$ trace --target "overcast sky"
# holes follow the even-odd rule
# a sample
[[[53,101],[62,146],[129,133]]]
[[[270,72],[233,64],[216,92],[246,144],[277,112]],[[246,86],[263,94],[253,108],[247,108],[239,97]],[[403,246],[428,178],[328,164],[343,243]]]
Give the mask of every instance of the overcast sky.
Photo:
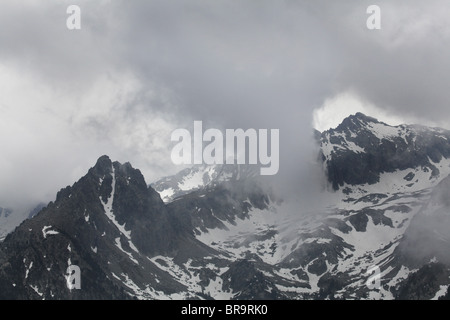
[[[103,153],[120,162],[129,161],[143,172],[148,183],[178,170],[170,161],[170,133],[177,128],[193,129],[193,120],[202,120],[207,128],[280,129],[280,178],[305,181],[309,179],[300,169],[309,158],[311,125],[322,130],[338,124],[343,117],[361,110],[386,122],[415,122],[445,126],[449,123],[450,79],[450,7],[447,0],[374,1],[275,1],[207,0],[165,1],[140,0],[124,1],[1,0],[0,12],[0,206],[15,206],[18,202],[54,199],[56,190],[76,182]],[[67,30],[67,8],[71,3],[81,7],[81,30]],[[381,7],[381,30],[368,30],[366,9],[372,3]]]

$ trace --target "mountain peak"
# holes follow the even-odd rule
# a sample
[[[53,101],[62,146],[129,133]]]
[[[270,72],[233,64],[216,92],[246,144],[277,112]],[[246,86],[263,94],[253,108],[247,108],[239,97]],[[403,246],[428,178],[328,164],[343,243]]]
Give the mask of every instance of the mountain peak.
[[[398,170],[405,170],[409,168],[420,170],[425,170],[430,173],[430,179],[437,177],[440,171],[436,166],[443,158],[450,159],[450,131],[444,130],[436,130],[432,128],[422,127],[418,131],[416,126],[403,125],[399,126],[392,126],[359,112],[344,119],[336,129],[331,129],[322,133],[320,141],[324,161],[326,162],[328,177],[333,184],[333,188],[337,189],[345,183],[352,185],[366,183],[373,184],[378,182],[381,173],[392,173]]]
[[[101,155],[103,156],[99,157],[96,163],[92,169],[93,170],[97,173],[101,175],[105,175],[111,172],[112,168],[112,162],[110,158],[106,155]]]
[[[369,123],[380,123],[377,119],[366,115],[360,112],[357,112],[356,114],[346,117],[336,129],[338,131],[345,131],[346,129],[353,130],[365,126]]]
[[[81,297],[95,299],[99,297],[110,299],[125,299],[128,286],[117,291],[117,281],[127,273],[126,281],[136,283],[147,283],[159,291],[164,289],[157,283],[166,276],[152,264],[148,258],[155,255],[176,252],[179,243],[186,243],[188,237],[193,243],[192,236],[185,232],[181,223],[176,227],[172,224],[167,210],[158,193],[147,185],[140,171],[132,167],[130,163],[112,162],[110,158],[104,155],[99,158],[96,163],[87,173],[71,186],[67,186],[59,191],[55,201],[50,203],[31,219],[25,221],[4,239],[0,246],[0,250],[14,267],[4,271],[4,263],[0,263],[0,283],[2,288],[0,299],[5,296],[18,297],[24,296],[52,298],[54,294],[65,299]],[[83,290],[75,291],[67,290],[66,283],[61,276],[71,264],[77,265],[83,272]],[[28,271],[21,272],[25,277],[20,281],[8,280],[4,286],[4,272],[9,273],[8,279],[14,279],[18,276],[15,270],[23,270],[25,262]],[[30,242],[34,243],[32,252],[27,249]],[[178,287],[174,281],[170,280],[170,287]],[[21,259],[15,259],[19,251]],[[3,292],[5,286],[9,291]]]
[[[111,161],[108,155],[103,155],[99,157],[97,161],[97,165],[100,161],[100,163],[106,161]]]
[[[368,122],[378,122],[378,120],[376,118],[372,117],[366,115],[361,112],[358,112],[354,115],[349,116],[351,117]]]

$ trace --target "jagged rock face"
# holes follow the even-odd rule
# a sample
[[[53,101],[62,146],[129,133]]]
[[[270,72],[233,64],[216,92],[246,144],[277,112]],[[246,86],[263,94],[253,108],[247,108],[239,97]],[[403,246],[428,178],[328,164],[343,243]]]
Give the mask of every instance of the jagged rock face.
[[[170,226],[166,209],[158,193],[151,188],[148,188],[140,171],[131,167],[129,163],[121,164],[117,162],[112,163],[108,157],[104,156],[99,159],[94,167],[89,170],[88,174],[72,187],[67,187],[58,193],[56,202],[62,202],[56,206],[67,212],[74,212],[80,220],[91,215],[89,210],[93,210],[92,215],[93,222],[98,228],[108,222],[107,216],[100,214],[104,211],[113,212],[113,219],[117,225],[123,226],[124,230],[129,231],[131,240],[139,250],[146,254],[165,253],[172,247],[175,240],[174,231]],[[68,208],[62,207],[66,201]]]
[[[15,231],[8,235],[0,247],[0,282],[4,289],[0,294],[1,299],[128,299],[133,298],[152,299],[160,297],[185,296],[204,297],[204,293],[188,291],[189,284],[177,279],[166,266],[174,264],[195,263],[199,265],[195,270],[204,286],[208,286],[211,279],[220,276],[204,266],[203,257],[213,257],[219,253],[195,238],[196,230],[219,227],[222,220],[236,224],[236,219],[245,219],[251,207],[265,209],[270,199],[256,183],[247,183],[231,175],[231,181],[211,184],[166,206],[155,190],[147,185],[140,171],[131,167],[130,163],[120,164],[103,155],[89,172],[73,185],[58,192],[55,201],[48,204],[36,215],[22,223]],[[67,268],[74,265],[79,267],[81,272],[82,290],[69,289],[66,282]],[[223,266],[229,263],[226,259],[218,258],[215,264]],[[218,215],[211,217],[213,210]]]
[[[164,288],[169,290],[182,287],[168,278],[161,286],[152,279],[160,271],[147,259],[148,255],[160,253],[165,254],[174,249],[174,243],[179,238],[169,222],[169,218],[163,202],[155,191],[147,186],[140,172],[127,164],[112,163],[107,156],[99,158],[97,163],[87,174],[71,187],[64,188],[57,194],[56,201],[51,203],[32,219],[25,221],[12,233],[7,236],[1,247],[6,261],[1,268],[2,281],[9,283],[2,289],[1,298],[64,299],[121,299],[130,298],[121,280],[123,274],[127,274],[127,279],[140,284],[144,283],[153,284],[152,288]],[[69,290],[66,284],[65,273],[69,265],[77,265],[82,271],[82,290]]]
[[[235,297],[235,299],[246,300],[274,300],[286,297],[281,294],[274,283],[259,270],[253,261],[249,260],[238,260],[230,265],[229,269],[222,275],[224,290],[232,290],[239,293]]]
[[[271,200],[270,194],[254,181],[228,181],[212,187],[208,187],[201,190],[194,191],[189,195],[182,197],[168,204],[168,210],[181,221],[189,225],[188,229],[194,231],[194,233],[204,232],[213,228],[226,229],[224,222],[236,224],[238,219],[242,220],[248,218],[249,210],[253,208],[266,209]]]
[[[436,128],[428,128],[415,125],[409,126],[405,125],[391,126],[366,116],[361,113],[358,113],[345,119],[337,128],[328,130],[322,133],[320,137],[320,143],[322,148],[323,156],[329,179],[335,190],[346,183],[354,185],[367,183],[372,184],[379,182],[380,173],[419,167],[426,168],[436,175],[440,172],[434,164],[440,162],[442,158],[450,158],[450,131]]]
[[[429,300],[434,298],[439,290],[442,284],[448,284],[448,280],[450,275],[450,268],[442,263],[429,263],[424,265],[416,272],[408,277],[408,279],[400,286],[397,298],[400,300]],[[448,298],[449,290],[444,298]]]

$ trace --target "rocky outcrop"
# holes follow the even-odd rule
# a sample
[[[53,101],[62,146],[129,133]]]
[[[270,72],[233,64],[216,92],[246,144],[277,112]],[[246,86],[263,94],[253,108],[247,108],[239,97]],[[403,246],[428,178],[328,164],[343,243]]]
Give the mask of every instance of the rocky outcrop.
[[[325,164],[329,181],[335,190],[347,183],[352,185],[368,183],[373,184],[378,182],[381,173],[420,167],[430,171],[436,176],[439,172],[435,165],[443,158],[450,158],[450,131],[437,128],[429,128],[416,125],[409,125],[391,126],[360,113],[345,118],[338,127],[323,132],[319,138],[322,151],[322,158]]]

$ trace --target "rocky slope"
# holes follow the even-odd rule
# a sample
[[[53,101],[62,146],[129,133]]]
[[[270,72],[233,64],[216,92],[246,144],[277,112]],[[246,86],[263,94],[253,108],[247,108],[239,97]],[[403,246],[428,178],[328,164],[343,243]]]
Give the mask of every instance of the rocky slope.
[[[3,263],[0,269],[0,277],[3,284],[0,296],[5,299],[121,299],[135,297],[155,298],[160,295],[169,296],[183,290],[183,286],[159,269],[148,257],[157,254],[177,256],[178,250],[192,245],[202,247],[192,237],[177,229],[159,196],[153,189],[148,188],[141,173],[129,164],[113,163],[105,156],[100,158],[95,166],[73,186],[62,189],[58,194],[55,201],[50,203],[33,218],[25,221],[13,232],[7,236],[1,246]],[[70,265],[77,265],[81,271],[82,290],[77,290],[67,288],[65,274]],[[192,251],[202,252],[200,248]]]
[[[346,118],[337,128],[323,132],[320,137],[320,142],[329,179],[335,189],[342,187],[345,183],[354,185],[367,183],[372,184],[379,182],[381,174],[419,168],[424,171],[431,171],[431,178],[439,175],[439,169],[437,165],[444,159],[448,159],[450,155],[450,131],[437,128],[431,128],[415,125],[390,126],[365,115],[361,113]],[[412,171],[410,175],[405,175],[404,179],[414,182],[416,174]]]

